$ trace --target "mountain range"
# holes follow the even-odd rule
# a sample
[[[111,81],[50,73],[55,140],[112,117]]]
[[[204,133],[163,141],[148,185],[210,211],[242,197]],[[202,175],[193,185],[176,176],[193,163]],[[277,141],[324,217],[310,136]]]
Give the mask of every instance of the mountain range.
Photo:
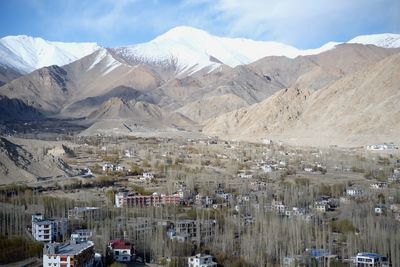
[[[136,132],[179,131],[197,132],[229,138],[259,141],[264,138],[283,139],[304,144],[312,137],[320,145],[328,144],[332,134],[337,132],[335,144],[355,144],[374,141],[389,141],[393,134],[389,128],[379,123],[371,124],[365,116],[366,111],[374,113],[367,118],[385,118],[384,122],[400,124],[395,116],[399,87],[397,82],[400,75],[397,68],[400,43],[400,34],[383,34],[359,36],[346,43],[330,42],[317,49],[301,50],[291,46],[279,43],[217,37],[201,30],[181,26],[173,29],[147,43],[115,48],[104,48],[94,43],[69,43],[51,42],[26,36],[11,36],[0,39],[0,97],[0,110],[14,110],[0,119],[42,119],[46,117],[82,119],[88,128],[83,134],[114,133],[132,134]],[[325,133],[319,138],[313,137],[312,132]],[[356,129],[348,130],[358,121],[361,125]],[[317,130],[319,125],[326,127],[326,131]],[[332,104],[331,113],[325,113]],[[383,96],[393,99],[389,103]],[[348,123],[343,125],[344,117]],[[387,107],[393,107],[392,113]]]

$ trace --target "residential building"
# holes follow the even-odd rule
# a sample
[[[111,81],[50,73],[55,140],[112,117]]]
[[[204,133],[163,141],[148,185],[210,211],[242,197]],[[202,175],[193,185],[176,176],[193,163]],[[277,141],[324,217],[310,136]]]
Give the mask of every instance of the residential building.
[[[213,267],[217,266],[217,263],[212,260],[212,256],[203,254],[198,254],[194,256],[188,258],[188,266],[191,267]]]
[[[253,174],[245,173],[239,173],[238,176],[239,177],[243,179],[249,179],[253,178]]]
[[[172,224],[172,228],[169,230],[170,234],[169,235],[171,239],[174,239],[174,236],[181,236],[185,237],[188,236],[190,241],[197,242],[209,242],[213,238],[215,234],[216,224],[216,220],[179,220]]]
[[[382,144],[377,144],[369,145],[367,146],[367,150],[391,150],[398,149],[398,147],[393,143],[388,143],[390,144],[384,143]]]
[[[346,191],[347,196],[355,197],[360,196],[363,194],[363,190],[359,188],[353,187],[349,188],[347,188]]]
[[[53,242],[58,240],[62,240],[65,236],[67,232],[68,228],[68,219],[45,219],[42,214],[32,214],[32,220],[31,224],[32,228],[32,235],[35,240],[42,242]]]
[[[136,193],[132,192],[118,192],[115,196],[115,206],[117,207],[134,206],[156,206],[160,204],[161,204],[161,197],[158,193],[154,193],[151,195],[140,195]]]
[[[73,239],[78,241],[79,242],[90,241],[93,235],[92,231],[88,229],[78,229],[74,231],[73,232],[71,235],[71,240]]]
[[[115,207],[136,206],[158,206],[162,204],[165,205],[179,205],[182,199],[179,194],[168,195],[155,193],[151,195],[140,195],[134,192],[118,192],[115,196]]]
[[[102,165],[103,172],[120,172],[125,171],[125,166],[119,165],[120,164],[115,165],[110,163],[106,163]]]
[[[376,182],[378,183],[374,183],[370,184],[370,188],[373,189],[380,189],[385,188],[387,187],[387,183],[381,182]]]
[[[114,260],[120,262],[129,262],[134,260],[136,255],[135,252],[134,247],[132,243],[126,240],[122,239],[114,239],[116,240],[111,240],[109,244],[109,248],[112,252]]]
[[[376,253],[372,253],[362,252],[363,253],[358,253],[355,258],[354,265],[357,267],[382,267],[389,266],[384,256]]]
[[[383,204],[378,204],[374,207],[374,211],[376,215],[379,215],[383,214],[386,210],[386,206]]]
[[[262,167],[261,168],[263,172],[268,173],[272,172],[273,170],[271,166],[272,165],[264,164],[260,166]]]
[[[314,206],[317,211],[322,212],[326,212],[330,210],[330,207],[327,200],[322,200],[320,201],[316,201]]]
[[[76,266],[87,267],[92,267],[94,264],[94,243],[90,241],[82,242],[78,242],[75,240],[71,240],[70,243],[65,244],[53,243],[49,243],[44,246],[43,253],[43,267],[72,267]]]
[[[161,203],[165,205],[179,205],[181,201],[181,198],[179,194],[167,195],[162,194],[161,197]]]
[[[154,174],[150,172],[143,172],[142,177],[147,180],[155,179],[154,178]]]
[[[114,165],[110,163],[106,163],[104,164],[103,164],[102,168],[103,172],[112,171],[116,170],[114,169]]]

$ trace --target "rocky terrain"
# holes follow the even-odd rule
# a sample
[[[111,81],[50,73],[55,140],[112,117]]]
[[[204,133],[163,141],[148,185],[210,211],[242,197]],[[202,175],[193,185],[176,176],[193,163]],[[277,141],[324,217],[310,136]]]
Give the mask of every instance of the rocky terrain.
[[[302,50],[272,42],[255,42],[248,40],[220,38],[199,30],[179,26],[148,43],[118,48],[102,48],[93,44],[83,44],[82,54],[77,54],[73,45],[61,45],[57,43],[43,43],[39,40],[22,38],[12,39],[27,42],[22,47],[29,45],[36,51],[48,46],[63,47],[64,54],[55,48],[53,58],[23,58],[31,63],[29,68],[40,67],[46,63],[68,63],[39,68],[28,74],[16,71],[18,65],[14,56],[14,68],[11,61],[1,63],[4,86],[0,87],[0,108],[2,121],[28,121],[48,118],[78,121],[79,127],[86,127],[82,134],[86,135],[107,134],[124,134],[169,132],[173,135],[180,132],[202,132],[208,135],[217,135],[223,138],[235,138],[258,141],[263,138],[285,139],[300,144],[362,144],[378,140],[387,141],[394,138],[392,128],[385,125],[395,122],[395,109],[388,110],[398,98],[396,85],[399,70],[393,66],[400,51],[398,43],[399,36],[388,34],[357,37],[347,43],[329,43],[317,49]],[[366,118],[382,118],[378,124]],[[387,107],[380,106],[387,102]],[[193,38],[199,42],[192,43]]]
[[[78,174],[71,167],[60,158],[52,154],[50,148],[52,148],[50,144],[38,141],[34,142],[27,140],[16,139],[10,140],[1,136],[0,141],[0,183],[3,184],[23,182],[31,182],[36,181],[37,178],[52,178],[58,176],[63,177]]]
[[[257,104],[228,113],[206,122],[203,131],[208,134],[229,138],[240,139],[251,141],[264,138],[280,139],[294,144],[321,145],[363,145],[369,142],[386,142],[390,141],[399,142],[399,137],[397,133],[400,129],[400,54],[395,54],[376,63],[365,67],[330,84],[317,91],[300,89],[295,87],[279,91],[271,97]]]

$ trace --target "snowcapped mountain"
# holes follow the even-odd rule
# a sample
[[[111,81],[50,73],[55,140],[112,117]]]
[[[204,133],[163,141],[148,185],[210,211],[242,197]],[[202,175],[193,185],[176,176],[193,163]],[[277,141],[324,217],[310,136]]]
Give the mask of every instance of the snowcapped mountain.
[[[37,38],[23,35],[18,36],[8,36],[0,39],[0,66],[14,69],[22,73],[28,73],[36,69],[46,66],[55,65],[62,66],[92,53],[100,48],[96,43],[73,43],[53,42],[47,41],[41,38]]]
[[[205,68],[207,68],[209,72],[217,67],[222,63],[232,67],[239,65],[248,64],[266,56],[285,56],[291,58],[301,55],[305,55],[316,54],[331,49],[337,44],[332,42],[318,49],[300,50],[294,47],[277,42],[267,41],[256,41],[248,39],[236,38],[227,38],[214,36],[202,30],[184,26],[180,26],[172,29],[149,42],[130,46],[117,48],[115,52],[123,58],[130,59],[141,60],[147,62],[165,62],[169,61],[177,66],[177,72],[181,74],[190,74]]]
[[[348,43],[355,43],[367,45],[375,45],[380,47],[389,48],[399,48],[400,46],[400,34],[384,33],[383,34],[379,34],[365,35],[358,36],[347,42]]]
[[[139,63],[150,63],[162,67],[172,67],[176,74],[182,76],[189,75],[201,70],[209,72],[224,64],[232,67],[251,63],[267,56],[285,56],[289,58],[294,58],[298,56],[315,55],[335,48],[338,42],[330,42],[318,48],[303,50],[278,42],[268,41],[255,41],[250,39],[217,37],[202,30],[185,26],[178,26],[148,42],[129,46],[109,49],[125,62],[135,65]],[[0,39],[0,68],[12,70],[24,74],[45,66],[54,65],[64,65],[93,53],[101,47],[94,43],[72,43],[52,42],[37,38],[22,35],[20,36],[8,36]],[[358,36],[347,43],[371,44],[382,47],[389,48],[400,47],[400,35],[387,33]],[[103,49],[99,56],[99,61],[108,61],[109,72],[120,65]],[[17,76],[12,73],[8,76]]]

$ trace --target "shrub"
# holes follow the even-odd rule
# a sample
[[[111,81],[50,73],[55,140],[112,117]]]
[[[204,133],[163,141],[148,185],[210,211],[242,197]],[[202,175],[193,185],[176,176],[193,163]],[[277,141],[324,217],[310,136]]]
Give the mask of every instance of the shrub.
[[[346,219],[342,220],[336,221],[331,222],[332,231],[335,232],[343,233],[344,234],[349,233],[353,233],[357,230],[350,220]]]
[[[41,255],[43,249],[43,245],[39,242],[33,241],[21,236],[17,236],[10,239],[6,239],[5,237],[0,237],[0,264],[4,264],[23,260],[30,257],[35,257]]]

